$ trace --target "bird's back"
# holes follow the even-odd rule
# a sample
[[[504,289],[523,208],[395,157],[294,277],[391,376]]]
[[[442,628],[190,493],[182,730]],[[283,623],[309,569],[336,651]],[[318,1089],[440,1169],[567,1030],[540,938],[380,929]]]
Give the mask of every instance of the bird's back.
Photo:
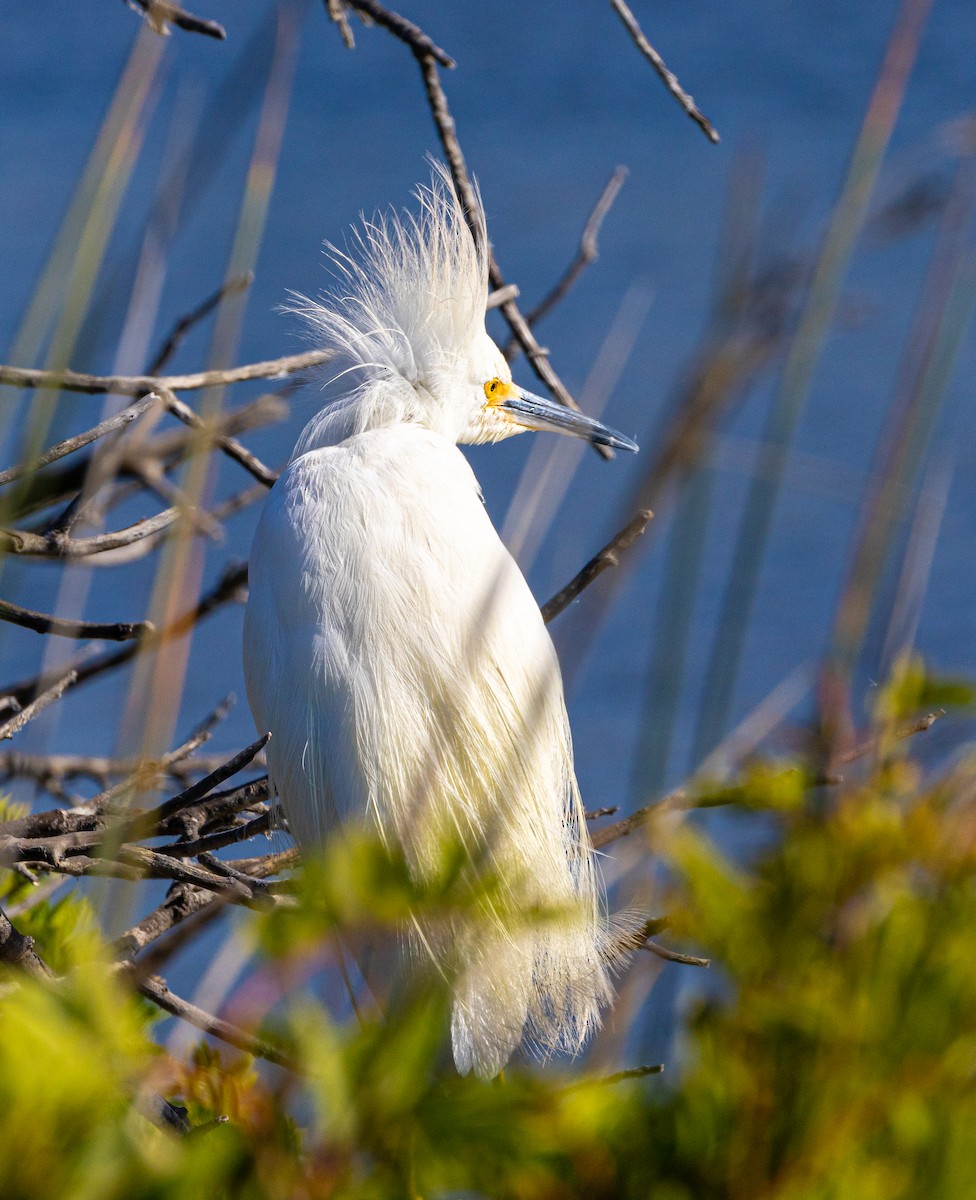
[[[573,770],[571,745],[556,655],[528,586],[489,522],[473,474],[457,448],[440,435],[408,424],[365,433],[295,459],[273,490],[255,539],[245,631],[245,665],[249,699],[259,728],[273,732],[268,766],[293,831],[301,845],[319,844],[338,821],[371,821],[386,840],[402,847],[413,872],[421,879],[439,869],[446,844],[462,844],[469,860],[497,882],[477,921],[458,917],[447,929],[419,928],[419,940],[456,972],[453,1038],[458,1067],[494,1075],[525,1035],[541,1049],[577,1049],[610,994],[602,959],[602,901]]]

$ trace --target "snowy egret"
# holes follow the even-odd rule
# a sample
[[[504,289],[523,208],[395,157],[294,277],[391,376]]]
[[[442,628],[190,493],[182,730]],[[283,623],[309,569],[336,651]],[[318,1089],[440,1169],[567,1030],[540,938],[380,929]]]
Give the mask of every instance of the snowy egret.
[[[309,421],[263,512],[252,550],[243,647],[248,696],[258,729],[274,734],[268,750],[270,778],[299,845],[313,847],[343,821],[370,822],[387,844],[398,847],[418,881],[435,871],[447,837],[494,883],[479,914],[457,915],[446,929],[415,922],[411,937],[453,979],[452,1042],[457,1069],[495,1076],[523,1040],[541,1053],[579,1050],[610,998],[611,923],[585,825],[557,657],[533,596],[486,514],[477,481],[456,444],[493,442],[527,429],[557,431],[632,451],[636,444],[589,418],[519,389],[484,326],[488,278],[485,228],[476,244],[445,168],[435,167],[432,187],[418,190],[420,216],[387,216],[362,225],[350,254],[332,249],[339,285],[320,301],[295,302],[324,344],[337,350],[347,392]]]

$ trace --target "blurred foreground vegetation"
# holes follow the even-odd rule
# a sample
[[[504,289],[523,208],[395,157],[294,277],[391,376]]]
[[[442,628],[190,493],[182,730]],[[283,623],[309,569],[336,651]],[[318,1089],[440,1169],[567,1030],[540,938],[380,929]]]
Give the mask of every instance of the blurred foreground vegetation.
[[[0,1086],[4,1119],[0,1166],[4,1197],[329,1197],[479,1195],[534,1197],[959,1197],[975,1194],[976,955],[972,951],[976,903],[976,765],[968,759],[928,780],[912,755],[925,736],[899,737],[923,700],[969,697],[964,688],[928,683],[915,661],[879,694],[871,743],[845,778],[817,785],[798,762],[754,762],[734,784],[684,797],[694,807],[726,804],[743,820],[767,822],[764,847],[736,864],[723,855],[697,822],[662,807],[642,832],[669,869],[665,893],[670,937],[712,957],[711,989],[694,1005],[680,1053],[663,1075],[605,1080],[516,1065],[494,1084],[456,1076],[448,1061],[446,993],[431,985],[401,992],[384,1019],[336,1021],[306,984],[337,933],[354,936],[363,923],[395,925],[411,906],[463,903],[451,878],[437,894],[417,895],[400,867],[367,842],[331,849],[321,870],[300,876],[301,908],[258,915],[254,929],[256,971],[228,1008],[284,1049],[300,1069],[270,1068],[228,1048],[201,1043],[189,1060],[168,1056],[153,1038],[159,1013],[134,996],[110,964],[84,901],[75,895],[22,908],[17,924],[60,978],[50,983],[6,969],[0,1037]],[[154,1095],[186,1108],[192,1134],[164,1130],[145,1115]],[[3,906],[22,905],[30,886],[8,874]]]

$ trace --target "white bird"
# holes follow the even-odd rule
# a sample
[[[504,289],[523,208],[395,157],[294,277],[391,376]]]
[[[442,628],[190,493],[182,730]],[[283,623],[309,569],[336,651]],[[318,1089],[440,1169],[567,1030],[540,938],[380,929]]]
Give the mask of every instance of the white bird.
[[[485,328],[488,274],[484,223],[476,244],[445,168],[435,166],[432,187],[418,190],[420,215],[380,217],[357,232],[352,255],[333,250],[339,285],[321,300],[296,303],[324,344],[338,351],[351,390],[309,421],[267,503],[254,539],[243,640],[248,699],[259,731],[273,733],[268,749],[269,776],[299,845],[313,848],[345,821],[371,825],[387,844],[399,848],[416,880],[428,879],[442,861],[445,838],[461,846],[471,866],[495,881],[477,914],[457,915],[446,930],[415,921],[411,937],[453,981],[452,1042],[456,1067],[490,1078],[524,1041],[540,1054],[579,1050],[612,996],[607,972],[613,938],[574,771],[572,745],[556,653],[529,587],[486,514],[478,483],[456,444],[494,442],[527,429],[559,431],[632,451],[636,444],[587,417],[521,390]]]

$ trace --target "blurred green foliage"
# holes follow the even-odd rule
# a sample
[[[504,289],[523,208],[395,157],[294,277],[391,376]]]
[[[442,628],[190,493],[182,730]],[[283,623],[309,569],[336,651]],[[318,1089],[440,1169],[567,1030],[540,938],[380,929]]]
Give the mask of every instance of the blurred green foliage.
[[[722,854],[699,821],[660,821],[647,831],[653,853],[668,865],[668,935],[709,955],[715,965],[666,1075],[605,1084],[567,1066],[512,1067],[495,1083],[456,1077],[447,1050],[447,989],[434,982],[403,984],[386,1015],[337,1020],[317,997],[311,976],[339,933],[354,938],[362,925],[395,925],[409,908],[473,902],[462,875],[448,863],[436,887],[420,895],[400,865],[364,838],[336,845],[298,881],[300,908],[254,916],[255,969],[229,1004],[231,1018],[285,1044],[306,1072],[299,1076],[202,1041],[187,1062],[172,1058],[154,1041],[153,1014],[108,962],[85,901],[76,895],[27,907],[25,885],[8,874],[4,902],[61,978],[49,984],[7,970],[0,981],[0,1192],[4,1199],[94,1200],[450,1196],[696,1198],[952,1198],[976,1195],[976,952],[976,768],[968,758],[928,777],[913,758],[914,741],[894,734],[921,702],[971,702],[968,688],[931,681],[913,659],[878,693],[874,745],[845,781],[814,788],[800,763],[756,763],[702,801],[735,806],[747,822],[758,809],[777,832],[735,863]],[[184,1106],[196,1131],[186,1136],[156,1128],[143,1112],[151,1094]]]

